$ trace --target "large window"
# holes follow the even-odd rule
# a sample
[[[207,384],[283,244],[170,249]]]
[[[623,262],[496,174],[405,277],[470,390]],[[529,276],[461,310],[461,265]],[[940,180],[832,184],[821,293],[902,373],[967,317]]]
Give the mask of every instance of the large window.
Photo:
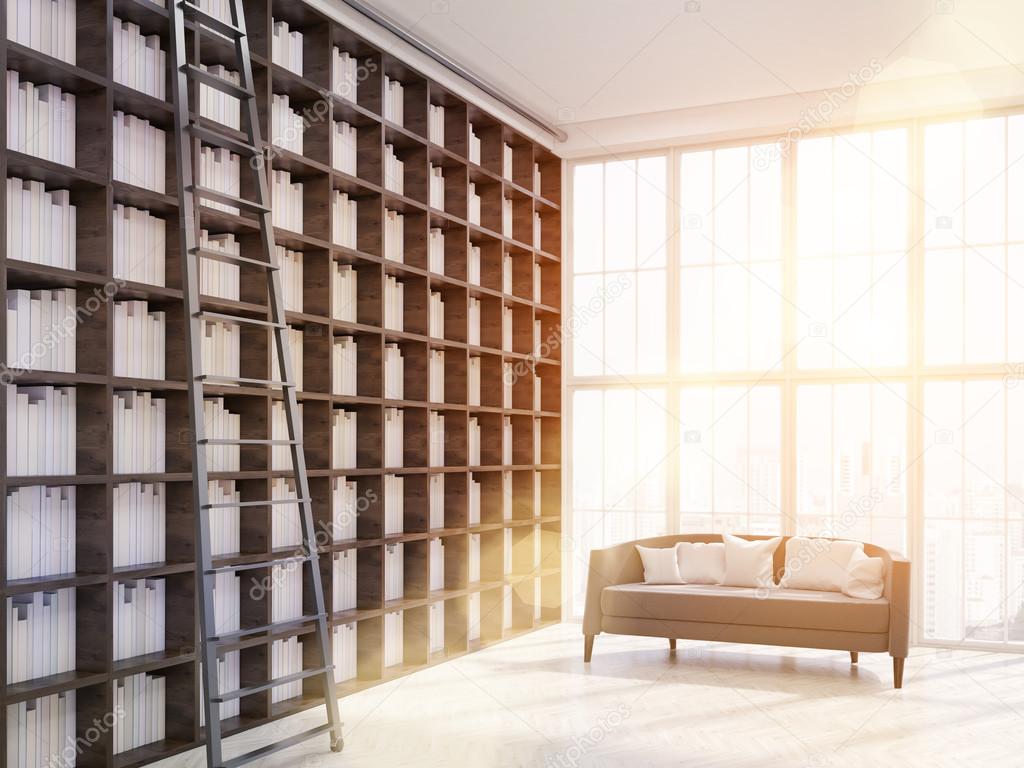
[[[921,642],[1024,643],[1024,229],[1024,164],[1024,115],[960,121],[917,122],[850,132],[824,132],[783,147],[770,142],[668,151],[642,156],[573,164],[570,281],[573,337],[568,365],[574,611],[580,613],[589,549],[643,536],[676,531],[780,532],[860,538],[906,551],[915,560],[915,635]]]

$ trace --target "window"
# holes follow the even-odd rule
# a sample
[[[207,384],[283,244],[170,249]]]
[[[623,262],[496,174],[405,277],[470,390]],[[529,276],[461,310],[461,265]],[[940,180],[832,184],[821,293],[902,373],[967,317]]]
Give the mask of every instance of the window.
[[[1024,308],[1024,218],[1014,214],[1024,208],[1024,114],[955,121],[929,121],[805,137],[785,151],[771,141],[675,151],[574,164],[570,261],[573,339],[567,376],[570,396],[574,610],[580,614],[589,548],[670,531],[725,531],[842,536],[866,540],[908,552],[915,564],[915,634],[919,642],[1024,645]]]

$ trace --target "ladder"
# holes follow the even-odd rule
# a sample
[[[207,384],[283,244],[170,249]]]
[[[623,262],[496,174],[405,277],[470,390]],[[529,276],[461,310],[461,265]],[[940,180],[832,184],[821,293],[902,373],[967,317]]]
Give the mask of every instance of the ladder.
[[[275,262],[274,236],[251,61],[241,0],[229,0],[230,21],[212,16],[189,0],[172,0],[171,38],[174,72],[174,128],[177,145],[177,186],[180,205],[183,298],[187,330],[187,360],[190,425],[193,433],[192,464],[197,574],[200,603],[201,654],[207,761],[210,768],[233,768],[267,756],[324,733],[329,733],[331,750],[340,751],[343,744],[331,658],[331,648],[301,434],[284,311],[280,266]],[[275,686],[320,677],[328,722],[229,760],[223,760],[220,703],[268,691]],[[265,611],[260,625],[217,633],[212,588],[217,574],[264,570],[268,581],[275,565],[310,569],[307,584],[312,584],[314,612],[286,622],[269,622],[272,589],[264,589]],[[303,544],[299,555],[268,561],[216,567],[211,556],[209,516],[215,508],[267,509],[283,503],[299,504]],[[289,445],[297,499],[209,503],[206,448],[215,445],[266,446]],[[203,400],[205,385],[280,390],[286,413],[288,439],[210,439],[204,433]],[[236,691],[222,692],[218,689],[218,659],[223,653],[261,639],[266,641],[313,627],[321,663],[316,667],[282,677],[246,684]],[[204,374],[201,347],[206,319],[252,324],[273,332],[281,381]],[[200,259],[204,257],[239,264],[240,269],[258,269],[266,275],[270,320],[203,310],[199,297]],[[256,217],[260,232],[260,255],[238,256],[199,247],[199,200],[227,204]],[[252,170],[255,201],[200,186],[193,179],[193,148],[196,143],[221,147],[241,156],[241,164]],[[195,81],[240,99],[246,141],[190,120],[189,81]],[[237,85],[188,62],[186,53],[186,18],[194,25],[233,42],[240,81]]]

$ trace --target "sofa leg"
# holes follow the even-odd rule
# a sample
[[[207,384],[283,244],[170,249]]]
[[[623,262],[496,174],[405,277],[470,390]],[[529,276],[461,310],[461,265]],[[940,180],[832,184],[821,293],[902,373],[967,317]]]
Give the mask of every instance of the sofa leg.
[[[905,658],[893,657],[894,688],[898,689],[902,689],[904,666]]]
[[[859,652],[850,651],[851,664],[857,664],[859,660]]]
[[[677,640],[674,638],[670,638],[669,641],[669,647],[671,651],[675,651],[677,646]]]
[[[584,662],[588,664],[591,660],[593,650],[595,635],[585,635],[584,650]]]

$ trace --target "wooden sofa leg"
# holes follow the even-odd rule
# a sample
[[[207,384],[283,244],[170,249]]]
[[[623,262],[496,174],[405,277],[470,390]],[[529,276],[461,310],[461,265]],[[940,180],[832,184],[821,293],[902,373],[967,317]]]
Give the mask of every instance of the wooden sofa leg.
[[[859,660],[859,652],[850,651],[851,664],[857,664]]]
[[[677,640],[673,638],[669,638],[669,647],[671,651],[675,651],[677,646]]]
[[[902,689],[904,666],[905,658],[893,657],[894,688],[898,689]]]
[[[585,635],[584,650],[584,662],[588,664],[591,660],[593,650],[595,635]]]

